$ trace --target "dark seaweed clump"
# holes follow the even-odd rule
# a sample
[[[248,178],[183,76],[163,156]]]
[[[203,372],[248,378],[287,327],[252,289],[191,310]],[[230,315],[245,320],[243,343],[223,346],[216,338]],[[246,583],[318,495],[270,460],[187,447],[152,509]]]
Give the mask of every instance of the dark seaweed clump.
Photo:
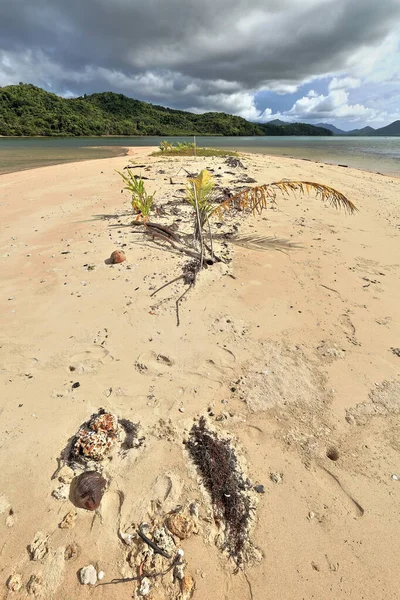
[[[226,525],[224,546],[227,550],[230,557],[235,561],[238,566],[243,563],[246,545],[248,541],[248,533],[252,509],[250,498],[247,492],[249,487],[246,483],[239,467],[237,457],[228,439],[219,439],[215,433],[207,429],[205,420],[202,416],[198,424],[194,424],[191,430],[187,446],[191,456],[203,479],[203,483],[211,497],[215,518],[224,520]]]

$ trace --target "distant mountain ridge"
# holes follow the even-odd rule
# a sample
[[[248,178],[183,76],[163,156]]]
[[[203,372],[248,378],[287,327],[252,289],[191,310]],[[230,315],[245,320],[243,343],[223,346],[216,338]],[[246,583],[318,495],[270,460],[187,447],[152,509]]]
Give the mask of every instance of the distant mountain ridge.
[[[336,135],[342,135],[347,133],[343,130],[342,130],[331,124],[323,123],[319,123],[315,126],[322,127],[329,130]]]
[[[328,130],[301,123],[278,125],[262,123],[252,123],[241,117],[219,112],[196,114],[154,105],[111,92],[98,93],[78,98],[63,98],[30,84],[20,84],[0,88],[0,136],[66,136],[137,135],[173,136],[202,135],[244,136],[332,135]]]
[[[328,123],[318,123],[314,126],[331,131],[334,135],[353,136],[400,136],[400,120],[397,120],[392,123],[382,128],[375,129],[370,126],[367,126],[363,128],[347,131],[340,129],[333,125]],[[281,125],[289,124],[277,119],[270,122],[268,124]]]

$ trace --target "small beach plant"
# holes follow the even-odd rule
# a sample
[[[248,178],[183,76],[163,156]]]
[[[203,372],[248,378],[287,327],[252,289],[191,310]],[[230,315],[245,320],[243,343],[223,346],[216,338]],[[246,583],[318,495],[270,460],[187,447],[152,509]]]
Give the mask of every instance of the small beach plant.
[[[161,152],[165,152],[170,151],[173,149],[174,145],[166,140],[160,143],[159,147],[161,151]]]
[[[144,182],[141,176],[137,177],[129,169],[127,174],[117,171],[122,178],[125,184],[124,188],[130,192],[132,197],[131,203],[133,209],[137,216],[135,220],[140,220],[147,221],[150,213],[155,194],[148,194],[145,188]]]

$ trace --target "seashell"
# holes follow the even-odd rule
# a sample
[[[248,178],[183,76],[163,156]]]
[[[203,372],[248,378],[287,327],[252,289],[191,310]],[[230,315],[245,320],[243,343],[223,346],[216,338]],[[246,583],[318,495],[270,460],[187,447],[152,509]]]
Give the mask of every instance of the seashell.
[[[96,471],[89,471],[83,473],[74,479],[72,483],[72,492],[73,502],[77,507],[93,511],[99,507],[107,484],[107,481]]]
[[[136,537],[136,534],[126,533],[119,531],[119,536],[122,540],[127,546],[131,546],[132,545],[133,541]]]
[[[124,262],[126,260],[126,256],[124,251],[120,250],[116,250],[114,251],[113,251],[110,257],[110,260],[112,264],[116,264]]]
[[[192,519],[180,513],[173,513],[167,520],[167,526],[170,532],[181,540],[186,539],[193,533],[193,529],[194,527]]]

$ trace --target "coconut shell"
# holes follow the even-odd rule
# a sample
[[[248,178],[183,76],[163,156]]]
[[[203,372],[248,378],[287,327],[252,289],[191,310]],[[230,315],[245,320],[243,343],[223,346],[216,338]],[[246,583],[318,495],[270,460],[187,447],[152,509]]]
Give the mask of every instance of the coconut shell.
[[[126,256],[124,252],[121,250],[117,250],[113,251],[110,257],[110,262],[111,260],[112,264],[116,264],[124,262],[126,260]]]
[[[96,471],[87,471],[75,478],[72,483],[72,501],[77,507],[92,511],[96,510],[100,504],[107,484],[106,480]]]

